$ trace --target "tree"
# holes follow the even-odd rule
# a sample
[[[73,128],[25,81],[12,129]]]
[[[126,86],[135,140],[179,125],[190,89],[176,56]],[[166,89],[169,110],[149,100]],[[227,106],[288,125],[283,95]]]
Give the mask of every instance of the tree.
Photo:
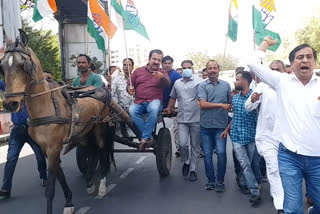
[[[307,44],[314,48],[317,52],[318,53],[320,53],[320,42],[319,38],[320,32],[320,16],[316,17],[312,17],[307,25],[302,29],[298,30],[295,34],[297,40],[299,44]],[[319,60],[317,63],[317,66],[320,66]]]
[[[230,55],[226,55],[225,58],[222,54],[218,54],[215,56],[211,57],[201,52],[194,52],[196,53],[191,53],[187,54],[187,59],[188,59],[192,60],[194,64],[193,66],[195,70],[201,70],[206,67],[207,62],[211,59],[213,59],[217,61],[220,66],[220,70],[232,70],[236,68],[238,63],[238,59]]]
[[[60,55],[59,42],[58,35],[54,35],[51,30],[48,31],[44,30],[40,30],[32,28],[27,21],[23,19],[22,22],[22,28],[26,33],[28,37],[29,41],[28,45],[35,53],[39,59],[42,67],[44,71],[48,71],[52,72],[55,80],[61,80],[61,66]]]

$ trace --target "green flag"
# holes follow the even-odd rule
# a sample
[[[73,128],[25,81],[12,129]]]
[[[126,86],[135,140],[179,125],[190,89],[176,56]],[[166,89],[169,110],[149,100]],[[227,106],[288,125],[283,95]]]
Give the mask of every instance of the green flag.
[[[237,0],[232,0],[230,1],[229,14],[228,33],[228,37],[234,42],[238,41],[237,40],[238,26],[237,16],[238,18],[238,9]]]
[[[270,30],[266,29],[271,22],[273,21],[274,17],[275,8],[274,5],[274,1],[272,1],[273,5],[267,4],[269,5],[267,5],[263,3],[268,3],[264,1],[266,0],[262,0],[259,5],[257,5],[253,6],[253,28],[255,32],[255,41],[257,45],[260,45],[266,36],[270,36],[271,37],[275,40],[275,39],[279,39],[278,40],[277,44],[270,47],[269,46],[269,50],[276,51],[280,45],[281,43],[281,39],[279,34]]]
[[[149,40],[149,38],[145,28],[143,24],[141,23],[138,10],[135,6],[133,0],[128,1],[125,10],[121,2],[121,0],[111,0],[111,14],[115,13],[117,17],[116,17],[119,29],[120,28],[121,28],[125,30],[133,30],[135,31],[144,37]]]

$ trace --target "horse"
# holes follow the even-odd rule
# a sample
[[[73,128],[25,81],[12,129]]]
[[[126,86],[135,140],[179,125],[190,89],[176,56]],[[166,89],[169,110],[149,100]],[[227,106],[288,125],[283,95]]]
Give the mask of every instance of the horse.
[[[66,143],[69,151],[80,143],[89,145],[88,168],[86,176],[87,186],[88,193],[93,192],[94,186],[92,179],[98,157],[100,164],[100,171],[101,175],[99,189],[99,194],[103,195],[106,191],[106,177],[112,162],[114,163],[113,152],[113,139],[106,135],[113,135],[109,124],[111,111],[115,112],[126,121],[129,126],[136,130],[130,117],[108,96],[107,103],[95,99],[91,96],[83,96],[83,98],[73,98],[71,104],[64,94],[65,85],[61,85],[57,83],[49,83],[44,79],[43,72],[39,59],[28,45],[28,39],[26,33],[20,29],[20,35],[12,46],[7,49],[1,61],[0,68],[0,72],[4,75],[4,79],[6,86],[3,103],[5,108],[13,112],[20,111],[26,103],[29,115],[29,133],[36,143],[40,145],[48,160],[48,179],[45,194],[47,202],[47,214],[53,214],[52,202],[55,194],[55,181],[58,180],[63,190],[66,201],[63,214],[74,213],[74,206],[72,202],[72,193],[68,185],[63,171],[60,165],[60,155],[64,145]],[[92,87],[81,90],[84,91],[92,91]]]

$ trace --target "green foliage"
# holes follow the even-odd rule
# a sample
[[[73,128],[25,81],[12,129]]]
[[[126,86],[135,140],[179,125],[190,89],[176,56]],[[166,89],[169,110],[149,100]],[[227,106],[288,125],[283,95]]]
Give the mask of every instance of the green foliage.
[[[196,53],[191,53],[187,54],[187,59],[189,59],[193,61],[194,65],[195,66],[193,66],[195,70],[201,70],[206,67],[207,62],[211,59],[213,59],[217,61],[220,67],[220,70],[233,70],[237,67],[238,61],[239,60],[230,55],[226,55],[225,58],[222,54],[218,54],[212,57],[211,57],[204,53],[200,52],[194,52]]]
[[[44,30],[40,30],[32,28],[27,21],[23,19],[22,22],[22,28],[26,33],[28,37],[29,41],[28,45],[35,53],[39,59],[42,67],[44,71],[50,71],[53,75],[55,80],[61,80],[61,68],[60,53],[60,49],[58,35],[54,35],[51,30],[48,31]]]
[[[297,40],[299,44],[303,44],[304,43],[309,45],[315,49],[318,54],[320,53],[320,42],[319,38],[320,32],[320,16],[316,17],[312,17],[309,22],[304,28],[297,31],[295,35]],[[319,60],[318,59],[317,66],[320,66]]]

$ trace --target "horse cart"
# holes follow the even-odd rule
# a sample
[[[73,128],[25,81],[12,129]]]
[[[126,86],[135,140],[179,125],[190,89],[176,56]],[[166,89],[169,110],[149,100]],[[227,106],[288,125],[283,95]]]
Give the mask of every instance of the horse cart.
[[[171,167],[172,153],[172,146],[170,130],[166,126],[164,118],[170,118],[174,116],[173,114],[168,114],[164,112],[159,114],[158,121],[153,131],[153,137],[154,143],[149,147],[139,151],[139,143],[135,141],[138,140],[141,135],[138,130],[132,130],[135,136],[125,137],[117,135],[114,128],[111,133],[108,134],[108,136],[112,135],[112,139],[113,141],[127,146],[129,148],[123,149],[113,149],[113,153],[153,153],[156,157],[156,163],[158,172],[161,177],[169,176]],[[86,147],[80,145],[76,149],[76,157],[77,165],[80,171],[84,174],[86,174],[88,166],[88,153]],[[118,118],[114,121],[120,122]],[[158,130],[159,125],[161,128]],[[117,125],[119,124],[115,123]]]

